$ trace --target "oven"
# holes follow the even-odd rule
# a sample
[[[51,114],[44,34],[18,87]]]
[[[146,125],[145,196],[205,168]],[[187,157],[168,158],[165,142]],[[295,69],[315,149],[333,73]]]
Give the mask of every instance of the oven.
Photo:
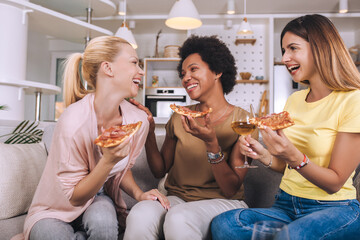
[[[183,105],[188,105],[188,100],[187,102],[188,97],[185,88],[148,88],[145,92],[145,106],[150,110],[154,117],[162,117],[168,118],[172,115],[172,111],[170,107],[170,104]]]

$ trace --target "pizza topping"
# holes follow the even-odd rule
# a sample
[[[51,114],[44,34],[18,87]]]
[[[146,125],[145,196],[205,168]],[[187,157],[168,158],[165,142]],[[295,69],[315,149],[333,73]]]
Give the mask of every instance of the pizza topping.
[[[128,138],[132,136],[137,132],[140,127],[142,123],[140,120],[139,122],[125,125],[121,125],[113,126],[107,129],[100,135],[95,139],[94,143],[102,147],[112,147],[120,144],[126,140]]]
[[[287,111],[284,111],[277,114],[275,113],[267,115],[263,117],[257,117],[249,119],[250,123],[255,125],[260,128],[264,128],[264,126],[270,127],[273,130],[277,130],[286,128],[291,126],[295,124],[294,122]]]
[[[171,104],[170,107],[172,110],[181,115],[188,116],[190,116],[194,118],[206,116],[205,115],[212,112],[212,108],[210,108],[206,111],[197,111],[191,110],[188,108],[183,106],[179,106],[174,104]]]

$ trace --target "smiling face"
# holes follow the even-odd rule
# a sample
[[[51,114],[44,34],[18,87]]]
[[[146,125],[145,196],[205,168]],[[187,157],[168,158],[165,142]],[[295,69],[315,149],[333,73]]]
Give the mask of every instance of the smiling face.
[[[283,54],[282,61],[286,66],[294,81],[297,82],[301,82],[306,80],[310,81],[319,76],[317,69],[316,69],[312,52],[309,42],[302,38],[296,35],[291,32],[286,32],[282,40],[282,52]]]
[[[198,100],[203,97],[207,95],[214,86],[215,82],[215,78],[219,78],[222,74],[216,74],[211,71],[207,63],[203,61],[201,57],[198,53],[190,54],[183,62],[182,67],[182,84],[185,89],[190,97],[190,98],[194,100]]]
[[[111,66],[113,73],[113,85],[114,89],[119,89],[119,91],[125,92],[130,97],[134,97],[137,95],[142,76],[144,75],[144,71],[139,67],[139,61],[135,50],[128,44],[122,44],[120,52],[116,57],[112,63],[111,61]]]

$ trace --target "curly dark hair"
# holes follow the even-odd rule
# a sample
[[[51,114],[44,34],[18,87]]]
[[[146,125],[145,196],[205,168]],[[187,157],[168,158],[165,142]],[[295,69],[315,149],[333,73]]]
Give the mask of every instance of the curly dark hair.
[[[215,36],[198,36],[192,35],[187,39],[179,50],[179,54],[181,59],[177,68],[179,76],[182,80],[183,77],[182,72],[182,65],[184,60],[190,55],[196,53],[200,55],[202,60],[208,64],[210,70],[216,74],[222,73],[222,76],[220,78],[224,94],[230,93],[233,89],[235,84],[237,69],[234,58],[227,46],[220,40]]]

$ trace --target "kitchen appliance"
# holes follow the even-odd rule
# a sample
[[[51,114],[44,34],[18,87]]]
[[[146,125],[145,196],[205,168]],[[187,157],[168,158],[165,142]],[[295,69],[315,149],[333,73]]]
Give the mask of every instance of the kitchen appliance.
[[[302,84],[299,84],[293,81],[292,78],[285,65],[275,65],[274,68],[274,112],[277,113],[282,112],[288,97],[293,93],[293,92],[307,88],[307,86]]]
[[[154,117],[159,117],[168,118],[172,115],[172,111],[170,107],[170,104],[182,105],[183,106],[188,104],[188,100],[189,98],[184,88],[149,88],[145,90],[145,106],[150,110]]]

